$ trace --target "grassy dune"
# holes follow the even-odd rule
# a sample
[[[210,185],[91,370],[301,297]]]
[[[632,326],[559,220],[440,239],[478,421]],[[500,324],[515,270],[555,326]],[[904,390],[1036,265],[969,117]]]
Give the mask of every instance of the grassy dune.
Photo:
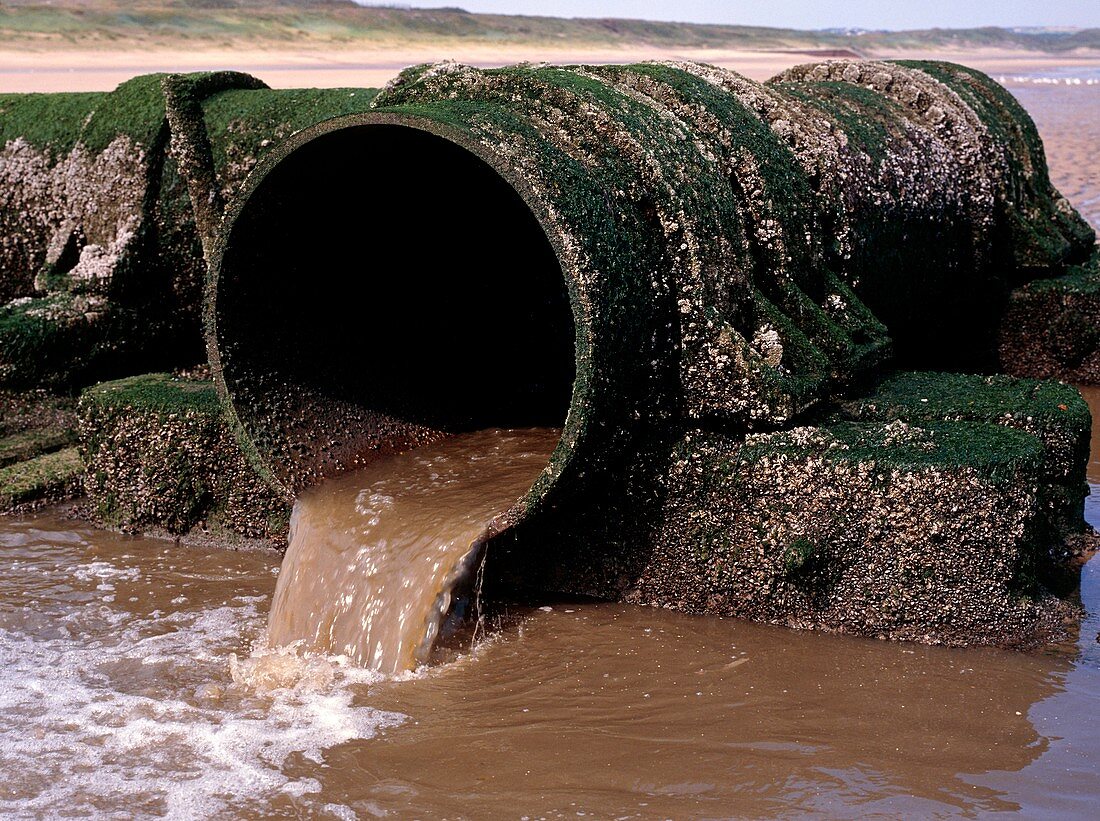
[[[581,47],[646,46],[656,48],[825,51],[850,50],[861,55],[903,49],[999,48],[1062,54],[1076,50],[1100,51],[1100,29],[1017,31],[995,28],[883,32],[855,34],[741,26],[703,25],[616,19],[580,19],[472,14],[459,9],[427,10],[355,6],[348,0],[134,0],[37,0],[7,0],[0,8],[0,46],[73,47],[218,47],[245,44],[258,48],[331,47],[443,43],[495,46],[526,45]]]

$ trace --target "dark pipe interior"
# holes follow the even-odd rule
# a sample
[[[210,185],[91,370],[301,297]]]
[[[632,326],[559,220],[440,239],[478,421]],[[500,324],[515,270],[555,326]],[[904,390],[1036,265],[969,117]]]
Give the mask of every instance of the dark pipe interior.
[[[298,385],[316,401],[349,402],[400,420],[451,430],[504,426],[563,425],[574,380],[574,325],[561,267],[541,226],[516,191],[482,160],[452,142],[416,129],[392,125],[362,125],[329,132],[303,145],[273,168],[251,196],[235,223],[221,264],[218,299],[219,347],[228,388],[246,382],[251,392],[277,391],[280,385]]]

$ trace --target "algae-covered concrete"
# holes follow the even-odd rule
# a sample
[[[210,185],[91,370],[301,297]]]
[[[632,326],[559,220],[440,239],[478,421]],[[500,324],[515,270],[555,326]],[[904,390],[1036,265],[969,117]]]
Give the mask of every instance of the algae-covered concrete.
[[[211,361],[235,403],[246,441],[263,441],[258,458],[289,491],[360,459],[353,438],[369,456],[399,424],[390,416],[337,424],[340,453],[318,451],[298,432],[306,404],[299,385],[268,372],[266,346],[250,349],[239,328],[257,335],[272,298],[250,283],[265,267],[256,263],[265,197],[296,157],[358,127],[427,132],[485,162],[518,191],[553,245],[569,294],[576,334],[576,379],[562,447],[552,462],[552,475],[567,471],[575,441],[597,429],[610,450],[629,450],[648,428],[682,417],[741,431],[788,425],[799,415],[882,367],[893,345],[911,365],[961,367],[995,359],[997,307],[1007,299],[1006,283],[1087,255],[1092,240],[1074,214],[1054,220],[1064,209],[1049,184],[1037,139],[1006,134],[1002,121],[1027,115],[990,102],[972,106],[947,82],[914,66],[847,63],[799,69],[762,85],[720,69],[691,64],[585,67],[521,66],[487,71],[447,63],[409,69],[372,101],[372,112],[322,124],[279,146],[247,186],[212,262],[216,285],[208,335]],[[935,63],[928,68],[952,82],[982,86],[964,69]],[[554,485],[549,474],[536,497]]]
[[[949,643],[1032,641],[1057,635],[1070,609],[1047,592],[1081,544],[1084,466],[1088,458],[1090,413],[1075,389],[1060,384],[949,374],[901,373],[814,424],[776,433],[752,435],[743,441],[706,431],[689,431],[677,445],[666,494],[666,511],[652,552],[637,584],[626,595],[631,600],[708,612],[885,637]]]
[[[81,446],[91,507],[102,522],[126,529],[205,530],[271,539],[285,534],[289,501],[303,487],[387,453],[475,426],[562,425],[561,444],[529,494],[501,519],[487,552],[486,589],[582,594],[802,626],[932,642],[1027,643],[1053,634],[1068,610],[1048,592],[1082,540],[1089,414],[1075,390],[1052,383],[936,372],[1006,368],[1017,373],[1086,374],[1095,368],[1094,233],[1050,184],[1041,142],[1026,112],[988,76],[944,62],[844,62],[797,67],[762,85],[708,65],[682,62],[615,66],[524,65],[486,71],[450,63],[411,67],[384,90],[271,91],[249,76],[229,73],[140,77],[109,94],[0,96],[0,383],[60,388],[199,358],[194,332],[209,262],[204,330],[215,383],[154,373],[89,388],[80,401]],[[25,476],[68,475],[68,441],[43,430],[0,442],[14,494]]]
[[[1090,424],[1089,410],[1074,388],[1053,382],[926,372],[900,372],[787,430],[741,435],[690,427],[634,461],[611,495],[630,499],[631,517],[606,506],[582,512],[569,523],[548,516],[537,522],[523,521],[491,546],[487,575],[495,589],[556,590],[682,610],[926,643],[1028,645],[1059,637],[1075,608],[1059,598],[1077,555],[1095,547],[1095,538],[1082,519]],[[595,533],[596,550],[578,536]]]
[[[1012,292],[1001,320],[999,339],[1000,368],[1007,373],[1038,378],[1057,378],[1076,383],[1094,385],[1100,384],[1100,252],[1094,251],[1091,257],[1082,264],[1070,266],[1056,276],[1031,281]]]
[[[425,335],[486,364],[477,377],[500,397],[560,395],[546,387],[559,355],[573,367],[560,444],[533,490],[508,513],[487,552],[486,587],[591,595],[859,633],[937,642],[1025,642],[1053,631],[1065,612],[1043,587],[1074,551],[1080,532],[1089,414],[1076,392],[1063,386],[945,374],[891,374],[898,363],[921,369],[960,370],[995,367],[1001,322],[1012,286],[1060,274],[1092,253],[1094,233],[1049,184],[1041,143],[1027,114],[990,78],[951,64],[864,62],[803,66],[762,85],[713,67],[690,63],[571,67],[532,65],[486,70],[448,63],[409,68],[373,100],[372,111],[318,124],[277,145],[249,177],[210,248],[211,284],[206,321],[210,361],[244,451],[286,498],[324,477],[454,430],[495,423],[491,410],[450,406],[422,369],[445,351],[429,341],[391,348],[372,325],[403,339],[405,301],[423,310]],[[505,259],[468,251],[446,229],[469,214],[429,208],[372,213],[379,258],[402,261],[398,288],[363,275],[376,257],[349,237],[351,197],[372,185],[391,194],[414,164],[436,169],[415,184],[443,192],[452,173],[466,185],[466,208],[505,228],[487,240]],[[548,344],[569,335],[573,348],[494,368],[494,351],[511,345],[526,352],[527,335],[502,333],[485,349],[470,342],[468,315],[480,305],[445,296],[442,279],[495,283],[480,307],[480,323],[518,312],[542,328]],[[321,270],[325,296],[388,309],[366,320],[302,289]],[[271,240],[295,229],[288,212],[326,239],[307,253]],[[537,228],[506,221],[507,209],[524,211]],[[323,190],[314,184],[335,163],[350,191],[333,175]],[[533,253],[539,242],[550,244],[551,265]],[[399,391],[385,379],[392,369],[403,376]],[[379,160],[357,177],[364,155]]]
[[[281,138],[322,119],[364,109],[374,93],[368,89],[273,91],[251,76],[231,72],[186,75],[148,75],[134,78],[108,93],[0,95],[0,385],[18,388],[70,389],[105,377],[199,362],[203,354],[199,327],[204,276],[201,235],[218,229],[222,200],[233,193],[250,166]],[[181,178],[181,168],[209,169],[209,177]]]
[[[87,468],[84,485],[93,514],[103,523],[129,531],[157,528],[172,534],[185,533],[194,528],[237,535],[261,539],[285,539],[290,508],[266,486],[240,453],[212,384],[207,380],[164,374],[149,374],[100,384],[84,391],[79,404],[80,451]]]
[[[71,398],[52,395],[43,391],[20,393],[0,390],[0,512],[21,512],[64,500],[79,494],[82,488],[83,464],[75,446],[77,442],[75,403]]]

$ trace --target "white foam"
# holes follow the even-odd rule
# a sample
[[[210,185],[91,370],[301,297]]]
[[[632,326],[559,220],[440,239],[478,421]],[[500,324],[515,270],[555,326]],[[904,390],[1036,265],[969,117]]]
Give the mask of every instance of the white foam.
[[[1089,86],[1100,85],[1100,77],[1087,73],[1082,76],[1069,74],[1039,74],[1017,75],[1001,75],[996,78],[1001,85],[1016,84],[1066,86]]]
[[[334,816],[341,821],[357,821],[358,817],[357,813],[349,807],[343,805],[328,803],[323,806],[324,811]]]
[[[73,577],[81,581],[87,581],[107,579],[134,580],[140,577],[141,573],[137,567],[118,567],[106,561],[94,561],[86,564],[76,565],[71,568]]]
[[[299,773],[293,779],[281,771],[285,761],[296,753],[313,762],[324,762],[325,749],[356,738],[370,738],[379,728],[398,724],[404,717],[352,703],[378,675],[348,668],[344,659],[297,659],[298,670],[274,686],[257,687],[240,668],[263,666],[267,651],[236,665],[237,681],[228,675],[232,650],[247,650],[249,640],[261,633],[265,616],[256,605],[267,597],[238,597],[219,607],[137,617],[95,600],[64,616],[68,630],[51,632],[47,638],[0,627],[0,783],[0,816],[38,818],[86,812],[96,816],[149,815],[177,818],[209,817],[244,805],[263,816],[264,803],[279,794],[295,796],[297,805],[309,807],[309,795],[319,791],[319,783]],[[95,561],[83,567],[89,580],[120,569]],[[313,808],[340,816],[339,808]]]

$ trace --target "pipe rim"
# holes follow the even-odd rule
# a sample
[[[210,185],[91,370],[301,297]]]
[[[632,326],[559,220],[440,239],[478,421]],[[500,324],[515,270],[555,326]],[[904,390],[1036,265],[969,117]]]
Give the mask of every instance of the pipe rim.
[[[223,264],[234,228],[259,187],[284,159],[315,140],[339,131],[366,126],[397,126],[425,132],[457,146],[484,163],[513,189],[535,218],[552,249],[564,278],[574,326],[574,378],[569,404],[559,440],[544,469],[529,490],[491,523],[484,538],[492,538],[518,523],[525,513],[547,497],[575,458],[576,445],[584,433],[584,408],[590,404],[591,389],[581,355],[582,347],[593,350],[592,321],[580,289],[580,280],[565,250],[567,233],[541,195],[493,148],[470,137],[459,128],[421,116],[398,112],[365,112],[329,119],[295,133],[269,152],[256,164],[226,209],[210,251],[204,292],[204,338],[213,380],[234,435],[250,464],[270,487],[292,502],[297,494],[279,477],[258,447],[244,421],[225,376],[219,347],[218,296]]]

